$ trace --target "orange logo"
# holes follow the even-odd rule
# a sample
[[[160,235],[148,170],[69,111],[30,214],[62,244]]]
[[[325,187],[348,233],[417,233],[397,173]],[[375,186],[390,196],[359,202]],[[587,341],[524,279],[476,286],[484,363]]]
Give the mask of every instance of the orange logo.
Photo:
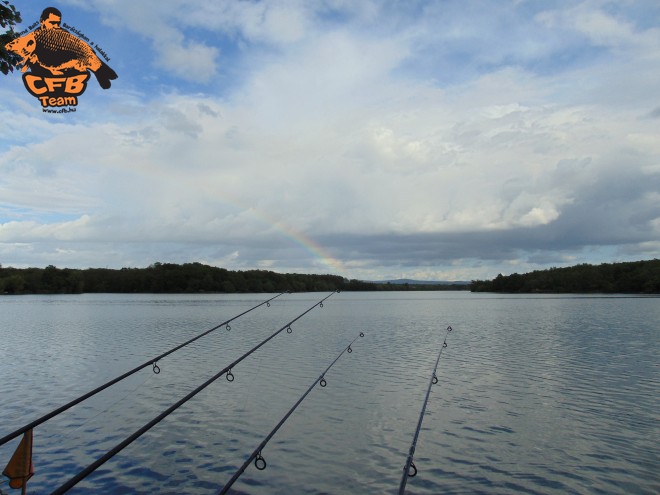
[[[38,27],[33,31],[18,38],[5,45],[6,49],[22,57],[23,82],[28,92],[37,98],[45,112],[63,113],[75,110],[80,95],[84,93],[90,76],[90,70],[94,74],[100,86],[104,89],[111,88],[111,81],[119,76],[102,60],[88,43],[89,39],[70,25],[61,23],[62,13],[54,7],[47,7],[42,13]],[[94,45],[99,53],[106,61],[110,60],[100,46]],[[66,27],[80,36],[74,36]]]

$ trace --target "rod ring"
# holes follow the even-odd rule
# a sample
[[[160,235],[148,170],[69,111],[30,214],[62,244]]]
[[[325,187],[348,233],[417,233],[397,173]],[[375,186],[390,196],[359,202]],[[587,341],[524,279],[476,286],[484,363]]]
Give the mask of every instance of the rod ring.
[[[327,383],[325,379],[324,378],[320,378],[322,379],[319,381],[320,386],[322,387],[326,387]]]
[[[255,461],[255,466],[258,470],[262,470],[266,469],[267,464],[265,460],[261,454],[260,453],[256,456]]]
[[[153,364],[153,371],[155,374],[159,374],[161,372],[160,368],[155,361]]]
[[[226,330],[229,331],[231,330],[231,327],[228,323],[226,326]]]
[[[227,381],[232,382],[233,382],[235,377],[234,376],[231,371],[232,370],[228,370],[226,377]]]
[[[291,334],[292,333],[292,329],[289,325],[286,330],[287,332],[287,333]]]
[[[415,462],[411,462],[410,467],[413,470],[412,473],[409,469],[408,473],[408,477],[412,477],[411,478],[416,476],[418,471],[414,463]]]

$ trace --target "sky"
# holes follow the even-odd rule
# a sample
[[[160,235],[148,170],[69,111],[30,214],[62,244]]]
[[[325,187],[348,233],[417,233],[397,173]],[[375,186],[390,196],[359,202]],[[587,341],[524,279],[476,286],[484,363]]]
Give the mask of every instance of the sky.
[[[660,3],[656,0],[408,0],[61,0],[56,3],[14,0],[24,19],[17,32],[37,22],[44,7],[57,6],[64,22],[102,48],[119,77],[104,91],[92,77],[73,114],[47,114],[25,88],[19,72],[0,77],[0,265],[7,267],[146,267],[153,263],[202,263],[234,270],[262,269],[285,273],[327,273],[360,279],[472,280],[585,263],[595,264],[659,258],[660,250]]]

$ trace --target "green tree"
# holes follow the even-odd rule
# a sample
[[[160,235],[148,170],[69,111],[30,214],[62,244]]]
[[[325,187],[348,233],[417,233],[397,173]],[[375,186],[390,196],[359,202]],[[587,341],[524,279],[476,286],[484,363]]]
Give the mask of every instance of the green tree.
[[[24,291],[25,285],[25,281],[23,277],[19,274],[15,274],[0,281],[0,293],[6,293],[11,294],[20,293]]]
[[[6,50],[5,45],[17,37],[17,33],[13,30],[13,26],[22,22],[20,14],[13,5],[6,0],[0,1],[0,27],[7,30],[3,33],[0,30],[0,71],[6,75],[17,67],[21,60],[19,56]]]

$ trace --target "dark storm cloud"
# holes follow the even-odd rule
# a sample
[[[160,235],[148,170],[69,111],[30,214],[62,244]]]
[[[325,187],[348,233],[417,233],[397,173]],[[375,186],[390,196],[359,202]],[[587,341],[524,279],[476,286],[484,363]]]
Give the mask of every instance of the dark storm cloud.
[[[585,185],[576,191],[573,202],[564,207],[557,219],[545,225],[473,232],[462,232],[366,235],[334,235],[318,239],[346,258],[358,260],[364,258],[404,266],[429,266],[449,263],[458,259],[471,259],[501,261],[524,257],[539,263],[555,263],[561,253],[572,253],[595,247],[621,246],[632,252],[648,253],[642,244],[651,241],[660,241],[660,235],[652,223],[660,218],[660,203],[657,198],[660,187],[660,173],[644,173],[641,167],[621,166],[595,178],[593,183]]]

